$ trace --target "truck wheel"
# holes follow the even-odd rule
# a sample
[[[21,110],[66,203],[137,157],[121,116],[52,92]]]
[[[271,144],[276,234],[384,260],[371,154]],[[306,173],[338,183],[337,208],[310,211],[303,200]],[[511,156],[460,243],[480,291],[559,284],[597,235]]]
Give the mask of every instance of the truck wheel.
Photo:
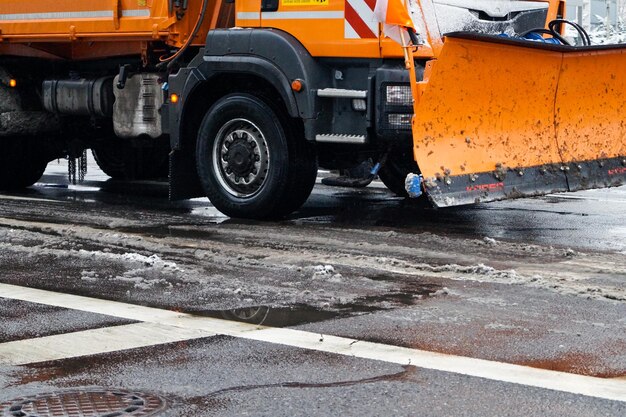
[[[280,218],[298,209],[307,199],[314,185],[317,173],[317,162],[313,145],[305,140],[301,129],[276,107],[250,94],[232,94],[222,98],[211,107],[202,121],[198,135],[196,154],[199,179],[206,194],[217,209],[229,216],[256,219]]]
[[[46,168],[48,162],[37,148],[35,141],[28,138],[0,138],[0,190],[5,191],[10,191],[22,189],[31,186],[40,179]]]
[[[168,147],[159,145],[151,147],[133,147],[129,142],[120,140],[115,140],[97,145],[92,149],[92,153],[97,164],[104,173],[114,179],[125,180],[137,180],[163,178],[167,178],[168,174]]]
[[[409,173],[419,173],[419,169],[413,158],[412,149],[402,151],[397,150],[390,153],[385,164],[381,168],[378,174],[380,179],[387,188],[398,196],[403,197],[408,197],[408,194],[405,188],[405,179]]]

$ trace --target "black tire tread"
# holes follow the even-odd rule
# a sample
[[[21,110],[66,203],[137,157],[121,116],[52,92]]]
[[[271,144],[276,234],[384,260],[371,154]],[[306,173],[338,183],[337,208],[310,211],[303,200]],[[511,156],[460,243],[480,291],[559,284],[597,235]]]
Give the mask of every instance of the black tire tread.
[[[0,138],[0,190],[5,191],[10,191],[19,190],[31,186],[40,179],[44,172],[48,162],[43,156],[38,146],[37,140],[33,138],[12,138]]]
[[[203,120],[198,134],[197,153],[197,164],[199,177],[205,191],[214,206],[219,210],[232,217],[238,217],[269,220],[282,218],[296,210],[306,201],[315,183],[317,172],[317,162],[314,146],[304,139],[302,129],[297,127],[297,122],[289,118],[280,106],[270,100],[247,93],[235,93],[226,96],[216,102],[208,111]],[[275,193],[271,195],[262,192],[259,196],[253,197],[251,201],[237,201],[232,196],[224,195],[225,191],[217,190],[212,187],[207,178],[211,171],[208,165],[211,161],[205,156],[211,152],[205,149],[211,130],[210,120],[217,117],[221,110],[230,105],[236,105],[237,101],[240,107],[246,111],[254,110],[264,114],[273,121],[275,128],[279,129],[287,146],[287,162],[280,177],[275,178],[276,183],[265,186],[274,188]]]
[[[386,162],[381,168],[378,174],[379,178],[387,188],[399,197],[408,197],[408,194],[405,188],[405,180],[407,175],[412,172],[415,173],[419,173],[419,168],[413,159],[411,152],[411,150],[403,150],[405,151],[394,150],[389,154]]]
[[[162,178],[167,178],[169,167],[168,148],[156,145],[153,147],[137,148],[133,147],[128,143],[120,140],[116,140],[104,145],[95,146],[92,150],[92,154],[97,165],[105,174],[114,179],[123,180],[142,180]]]

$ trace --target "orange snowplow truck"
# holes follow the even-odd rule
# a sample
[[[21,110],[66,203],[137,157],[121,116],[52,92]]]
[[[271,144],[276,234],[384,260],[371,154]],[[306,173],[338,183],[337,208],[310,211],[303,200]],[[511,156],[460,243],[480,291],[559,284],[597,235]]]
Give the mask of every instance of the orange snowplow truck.
[[[318,168],[349,169],[371,159],[375,164],[371,176],[377,175],[391,191],[402,196],[421,196],[440,207],[573,190],[620,185],[626,181],[624,106],[626,99],[626,50],[618,46],[590,46],[585,32],[578,28],[582,46],[573,46],[562,36],[564,4],[560,1],[486,0],[411,0],[407,2],[416,30],[405,48],[388,39],[373,15],[376,0],[59,0],[0,1],[0,191],[30,186],[40,178],[49,160],[68,158],[71,177],[85,172],[85,149],[91,149],[98,164],[110,177],[135,179],[169,176],[172,200],[207,195],[216,208],[233,217],[278,218],[298,209],[308,197],[314,185]]]

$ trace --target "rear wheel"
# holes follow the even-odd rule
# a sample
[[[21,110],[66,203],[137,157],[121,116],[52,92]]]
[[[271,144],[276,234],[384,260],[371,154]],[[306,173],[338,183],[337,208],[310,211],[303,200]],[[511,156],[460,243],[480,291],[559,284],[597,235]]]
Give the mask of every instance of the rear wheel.
[[[196,149],[198,174],[204,191],[216,208],[231,217],[256,218],[280,218],[298,209],[307,199],[314,185],[317,172],[317,163],[313,145],[305,140],[301,130],[278,106],[248,94],[232,94],[222,98],[209,109],[200,126]]]
[[[31,186],[40,179],[46,168],[48,160],[44,156],[37,140],[29,137],[13,137],[9,138],[0,138],[0,190],[4,191],[17,190]]]
[[[161,143],[148,147],[134,147],[129,141],[116,139],[94,146],[92,153],[96,162],[102,171],[113,179],[128,180],[154,179],[159,178],[167,178],[168,174],[168,157],[169,149],[166,143]]]

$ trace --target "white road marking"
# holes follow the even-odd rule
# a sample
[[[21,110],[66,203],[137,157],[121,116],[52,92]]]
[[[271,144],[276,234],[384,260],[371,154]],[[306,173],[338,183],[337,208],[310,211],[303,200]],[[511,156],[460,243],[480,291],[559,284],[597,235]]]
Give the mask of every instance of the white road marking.
[[[7,200],[28,201],[42,202],[49,203],[66,203],[66,201],[62,201],[47,199],[36,198],[26,197],[21,197],[4,195],[0,195],[0,199],[3,200]]]
[[[326,335],[291,329],[273,328],[212,318],[200,317],[166,310],[24,287],[0,283],[0,297],[107,315],[155,324],[164,328],[163,343],[176,337],[178,330],[182,339],[192,330],[194,338],[205,332],[209,335],[226,335],[239,338],[343,355],[404,365],[410,364],[422,368],[523,385],[617,401],[626,402],[626,381],[617,379],[606,379],[540,369],[498,362],[437,353],[420,350]],[[0,357],[0,364],[12,359]],[[40,356],[36,355],[31,362],[36,362]],[[158,329],[153,337],[158,335]],[[154,339],[154,344],[160,343]]]
[[[152,346],[167,343],[171,343],[213,336],[215,333],[202,330],[186,329],[152,323],[138,323],[136,324],[124,325],[49,336],[0,344],[0,364],[17,366],[32,363],[43,362],[118,351]]]
[[[602,197],[598,197],[586,195],[559,194],[548,194],[544,197],[547,197],[565,200],[583,200],[600,202],[615,203],[626,203],[626,200],[622,199],[617,199]]]

